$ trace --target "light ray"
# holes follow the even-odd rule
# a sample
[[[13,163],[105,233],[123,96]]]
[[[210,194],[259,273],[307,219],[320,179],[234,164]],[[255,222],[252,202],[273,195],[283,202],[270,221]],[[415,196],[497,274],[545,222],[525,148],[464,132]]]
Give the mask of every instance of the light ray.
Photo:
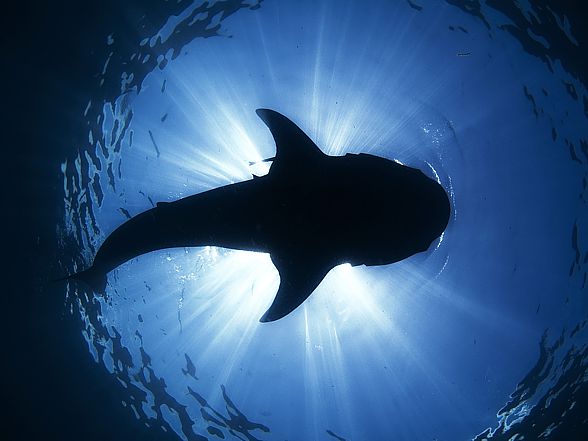
[[[253,414],[272,410],[271,420],[293,425],[304,419],[300,439],[318,439],[327,427],[343,427],[352,439],[377,439],[373,433],[392,433],[408,439],[432,438],[413,415],[427,415],[432,421],[473,422],[471,406],[484,409],[490,400],[500,401],[496,393],[486,400],[466,396],[461,386],[471,379],[478,362],[464,356],[472,349],[460,347],[463,333],[495,333],[498,344],[511,340],[520,346],[533,339],[530,324],[517,322],[516,315],[461,287],[458,266],[485,275],[483,262],[465,263],[464,252],[474,240],[460,235],[467,226],[458,223],[456,203],[474,200],[465,178],[464,153],[456,137],[490,117],[496,109],[491,104],[464,116],[456,103],[463,97],[456,92],[478,67],[458,66],[442,52],[447,46],[445,9],[425,8],[423,21],[403,2],[379,2],[362,7],[363,2],[302,2],[265,2],[257,13],[226,21],[232,37],[194,41],[162,71],[153,71],[139,93],[127,97],[133,112],[131,128],[119,157],[122,173],[111,186],[107,169],[91,171],[101,177],[104,200],[96,218],[103,235],[122,222],[121,206],[135,214],[162,200],[171,200],[267,173],[272,163],[258,162],[275,154],[273,137],[253,111],[259,107],[275,108],[295,121],[327,155],[368,152],[419,168],[442,184],[450,195],[454,211],[451,226],[429,252],[388,267],[351,267],[348,263],[333,269],[303,305],[279,322],[261,325],[257,322],[274,298],[280,278],[268,255],[209,247],[151,253],[122,266],[109,278],[108,301],[104,300],[102,321],[108,329],[117,329],[136,360],[142,360],[139,346],[152,355],[151,364],[185,406],[193,404],[185,395],[190,379],[180,373],[188,355],[196,367],[201,395],[219,402],[219,385],[228,385]],[[114,117],[124,106],[104,109],[104,136],[113,133]],[[499,349],[489,347],[479,363],[493,363]],[[81,174],[82,160],[63,165]],[[506,70],[504,58],[488,69]],[[465,153],[475,155],[477,146],[473,142]],[[496,251],[485,258],[496,261],[502,257]],[[452,120],[457,114],[461,125],[454,130]],[[100,162],[106,164],[108,155],[98,152]],[[277,429],[276,438],[288,438]],[[109,358],[107,369],[116,369]],[[160,85],[167,80],[165,94]],[[83,198],[74,191],[69,196]]]

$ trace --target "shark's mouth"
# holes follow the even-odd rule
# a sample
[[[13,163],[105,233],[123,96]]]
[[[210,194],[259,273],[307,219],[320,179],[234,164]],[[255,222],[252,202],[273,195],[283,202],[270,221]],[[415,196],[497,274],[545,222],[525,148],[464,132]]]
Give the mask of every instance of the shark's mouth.
[[[307,303],[277,323],[262,327],[257,321],[271,303],[281,281],[269,255],[207,246],[156,252],[132,260],[110,274],[104,298],[69,285],[67,298],[80,314],[90,353],[130,391],[126,405],[138,419],[186,439],[318,439],[325,436],[347,439],[465,439],[496,423],[495,410],[501,408],[521,376],[536,360],[536,342],[542,340],[541,368],[552,375],[530,375],[523,383],[529,394],[516,394],[499,415],[499,430],[486,432],[486,437],[529,430],[528,417],[540,428],[552,424],[539,411],[559,379],[586,388],[564,352],[573,345],[586,353],[579,292],[586,284],[585,208],[580,214],[574,203],[586,204],[586,140],[577,129],[585,120],[586,87],[562,68],[541,64],[554,58],[523,52],[513,31],[484,4],[450,1],[438,3],[371,1],[277,2],[253,0],[183,3],[156,22],[158,27],[130,46],[113,32],[105,41],[110,53],[98,78],[96,91],[83,111],[88,128],[88,142],[62,163],[65,198],[63,233],[68,272],[84,269],[104,240],[120,223],[158,204],[269,173],[275,142],[253,111],[260,106],[285,110],[328,155],[366,152],[419,169],[446,189],[452,209],[448,227],[428,251],[394,265],[370,268],[343,264],[333,269]],[[573,329],[555,346],[542,334],[546,330]],[[557,290],[569,292],[565,316],[547,313],[563,309]]]

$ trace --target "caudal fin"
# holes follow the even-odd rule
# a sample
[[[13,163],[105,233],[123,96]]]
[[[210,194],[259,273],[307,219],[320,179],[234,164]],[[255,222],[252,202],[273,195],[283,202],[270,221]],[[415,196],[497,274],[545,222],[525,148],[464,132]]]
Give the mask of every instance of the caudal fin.
[[[98,270],[93,267],[91,267],[86,270],[75,273],[57,280],[75,280],[80,281],[87,285],[95,292],[100,294],[104,294],[106,287],[107,281],[106,274]]]

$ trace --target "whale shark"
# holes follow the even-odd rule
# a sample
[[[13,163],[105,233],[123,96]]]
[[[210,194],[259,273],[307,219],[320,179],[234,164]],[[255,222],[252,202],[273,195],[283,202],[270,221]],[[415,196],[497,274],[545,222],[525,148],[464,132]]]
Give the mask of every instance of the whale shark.
[[[114,230],[104,241],[97,251],[90,267],[65,278],[80,280],[98,293],[105,293],[108,273],[130,259],[152,251],[177,247],[215,246],[224,248],[268,253],[279,274],[280,282],[276,297],[259,321],[271,322],[288,315],[308,298],[332,268],[344,263],[371,266],[392,264],[424,251],[444,232],[450,218],[450,203],[447,193],[439,183],[418,170],[388,159],[365,153],[331,156],[326,154],[290,119],[275,110],[257,108],[256,113],[268,127],[274,139],[276,148],[275,156],[264,160],[272,162],[267,175],[213,189],[171,202],[160,202],[154,207],[131,218]]]

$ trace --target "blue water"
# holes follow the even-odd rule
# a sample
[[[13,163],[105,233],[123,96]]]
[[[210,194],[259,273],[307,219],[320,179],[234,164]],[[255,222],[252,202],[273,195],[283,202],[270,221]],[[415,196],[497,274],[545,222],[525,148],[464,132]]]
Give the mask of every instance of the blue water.
[[[476,2],[377,1],[362,2],[347,0],[293,1],[266,0],[260,3],[215,2],[187,5],[150,36],[120,42],[115,31],[103,39],[109,53],[83,115],[87,123],[87,142],[76,146],[62,162],[64,201],[61,235],[64,271],[87,267],[102,240],[124,221],[156,204],[267,173],[269,164],[248,164],[275,155],[273,138],[254,110],[260,106],[275,109],[293,120],[329,155],[366,152],[414,166],[441,182],[452,198],[452,219],[440,243],[426,252],[387,267],[336,267],[302,307],[277,323],[258,323],[276,291],[280,279],[268,255],[206,247],[169,250],[142,255],[109,274],[106,297],[96,296],[71,283],[66,289],[67,308],[82,321],[84,337],[97,368],[109,371],[129,393],[121,405],[130,409],[129,416],[176,434],[178,439],[345,440],[470,440],[489,428],[488,439],[508,439],[515,434],[555,440],[585,403],[586,329],[586,185],[588,150],[586,83],[556,51],[562,40],[577,48],[567,20],[545,8],[521,1],[519,16]],[[512,22],[516,16],[532,24],[551,17],[543,32]]]

